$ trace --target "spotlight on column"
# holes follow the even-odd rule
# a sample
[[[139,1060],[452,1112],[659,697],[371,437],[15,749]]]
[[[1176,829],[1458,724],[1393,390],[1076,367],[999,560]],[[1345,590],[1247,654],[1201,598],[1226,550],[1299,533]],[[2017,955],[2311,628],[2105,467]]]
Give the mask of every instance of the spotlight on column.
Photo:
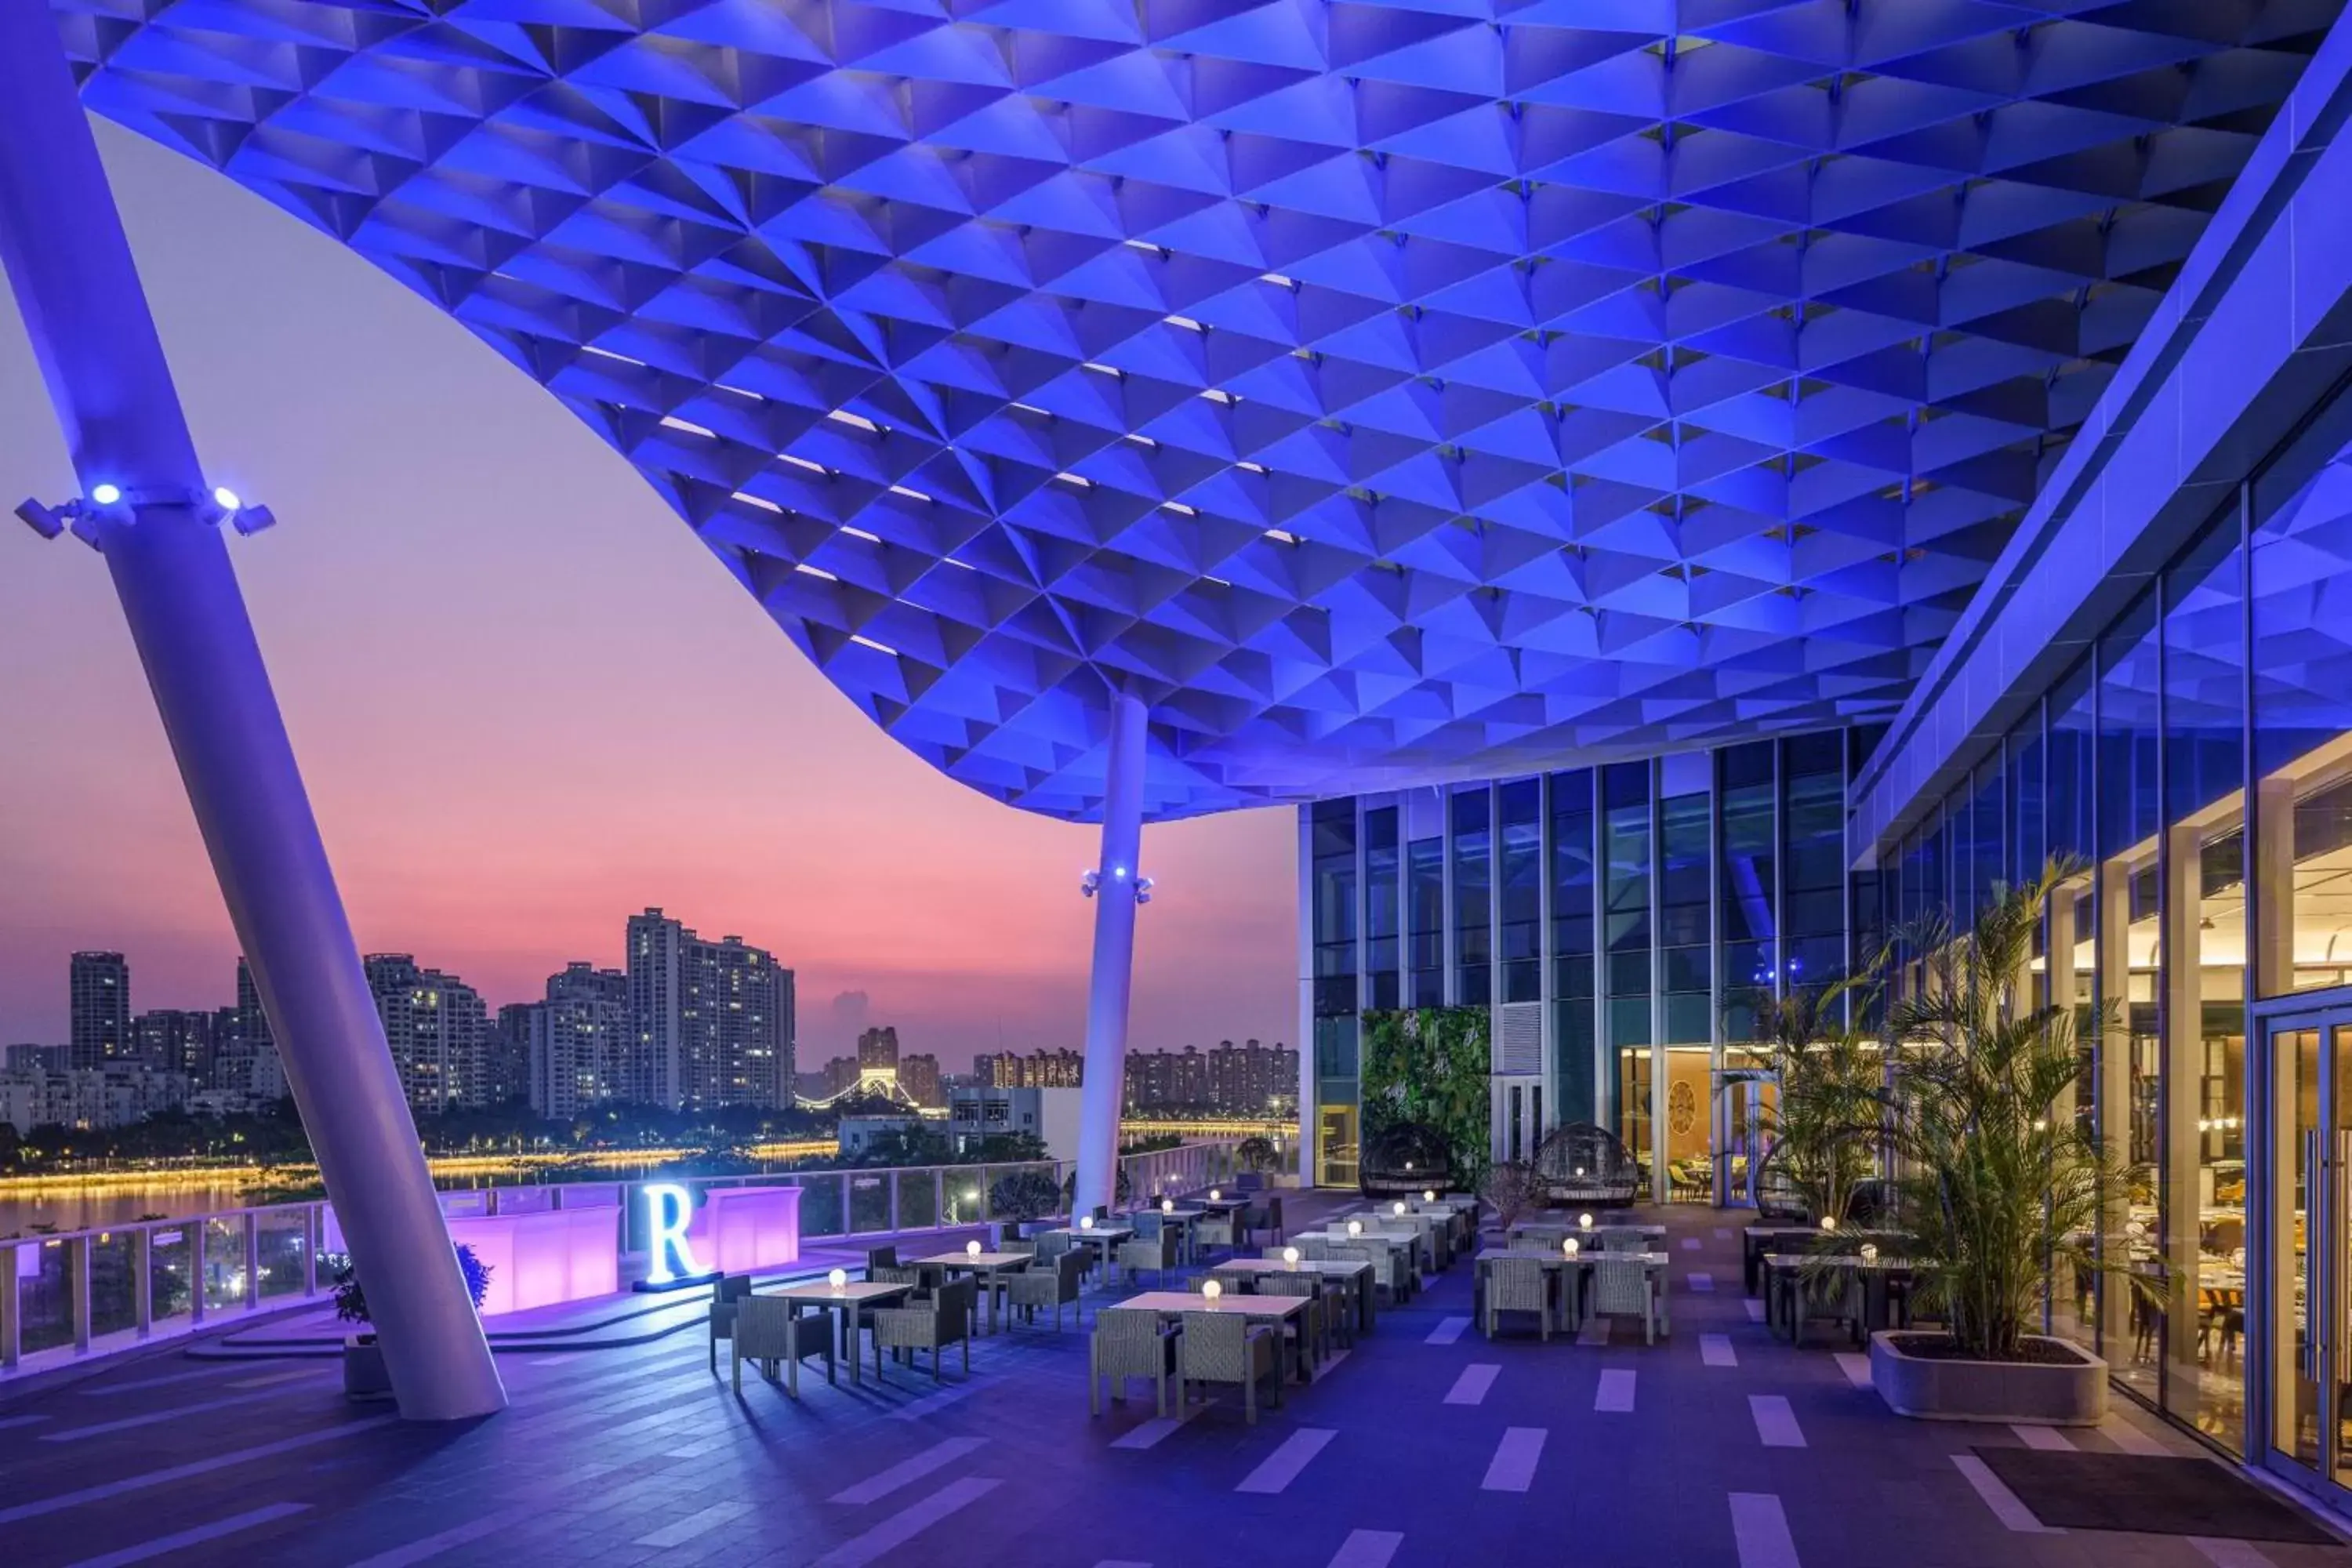
[[[68,520],[34,499],[27,499],[15,509],[15,514],[43,539],[55,539],[64,532]]]
[[[1098,870],[1089,869],[1082,873],[1081,885],[1082,896],[1091,899],[1095,896],[1100,887],[1101,878]]]
[[[119,486],[107,482],[101,482],[90,488],[89,500],[100,507],[110,507],[120,503],[123,498],[123,493]]]
[[[1154,883],[1153,879],[1148,877],[1141,877],[1136,880],[1134,898],[1137,904],[1148,904],[1150,900]]]
[[[255,505],[239,508],[231,516],[232,524],[240,534],[248,537],[275,526],[276,521],[274,515],[267,506]]]
[[[233,513],[240,510],[243,504],[237,493],[226,486],[215,488],[212,493],[213,500],[224,511]]]

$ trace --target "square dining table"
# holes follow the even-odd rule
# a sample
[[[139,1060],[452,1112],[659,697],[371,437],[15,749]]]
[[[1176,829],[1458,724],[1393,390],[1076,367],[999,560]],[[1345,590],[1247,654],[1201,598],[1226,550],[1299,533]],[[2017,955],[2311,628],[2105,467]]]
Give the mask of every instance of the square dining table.
[[[853,1281],[837,1288],[820,1280],[803,1282],[758,1293],[762,1296],[793,1303],[793,1309],[787,1327],[787,1392],[798,1399],[798,1335],[800,1323],[819,1315],[826,1316],[828,1383],[836,1382],[833,1317],[838,1313],[841,1325],[839,1342],[845,1347],[855,1384],[862,1384],[861,1363],[856,1342],[856,1314],[862,1308],[883,1304],[910,1293],[914,1288],[907,1284]]]
[[[987,1333],[996,1332],[998,1313],[998,1289],[1003,1275],[1023,1271],[1034,1259],[1034,1254],[983,1251],[977,1254],[951,1252],[914,1259],[916,1266],[935,1266],[950,1272],[962,1270],[971,1272],[980,1283],[980,1293],[987,1300]]]
[[[1153,1290],[1114,1304],[1117,1308],[1156,1312],[1167,1317],[1199,1312],[1244,1317],[1247,1319],[1285,1324],[1305,1311],[1314,1298],[1300,1296],[1275,1296],[1236,1293],[1212,1300],[1202,1295],[1182,1291]],[[1297,1372],[1301,1382],[1312,1382],[1313,1373],[1309,1337],[1304,1331],[1297,1335]]]

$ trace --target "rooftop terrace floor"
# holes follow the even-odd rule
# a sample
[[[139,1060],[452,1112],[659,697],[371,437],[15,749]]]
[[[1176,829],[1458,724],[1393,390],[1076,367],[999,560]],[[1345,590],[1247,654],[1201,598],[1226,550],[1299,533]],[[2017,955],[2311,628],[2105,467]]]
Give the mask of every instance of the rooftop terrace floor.
[[[500,1355],[513,1405],[503,1416],[456,1428],[415,1426],[343,1399],[331,1361],[196,1361],[179,1352],[131,1360],[97,1378],[0,1403],[0,1558],[15,1568],[138,1563],[277,1564],[787,1564],[1058,1568],[1249,1563],[1284,1568],[1544,1563],[1746,1568],[1970,1568],[2012,1563],[2069,1568],[2352,1568],[2347,1547],[2042,1529],[1982,1471],[1972,1449],[2060,1442],[2085,1451],[2201,1452],[2136,1408],[2065,1434],[1898,1419],[1856,1381],[1859,1361],[1770,1339],[1741,1294],[1737,1213],[1671,1209],[1673,1334],[1652,1347],[1623,1320],[1606,1342],[1481,1337],[1470,1321],[1471,1268],[1459,1261],[1320,1376],[1245,1426],[1236,1389],[1162,1422],[1145,1386],[1090,1418],[1083,1332],[1020,1328],[975,1341],[969,1379],[890,1365],[883,1386],[804,1375],[800,1403],[748,1374],[740,1399],[708,1370],[700,1330],[607,1352]],[[1292,1223],[1330,1201],[1310,1195],[1293,1202]],[[1092,1290],[1088,1310],[1129,1292]]]

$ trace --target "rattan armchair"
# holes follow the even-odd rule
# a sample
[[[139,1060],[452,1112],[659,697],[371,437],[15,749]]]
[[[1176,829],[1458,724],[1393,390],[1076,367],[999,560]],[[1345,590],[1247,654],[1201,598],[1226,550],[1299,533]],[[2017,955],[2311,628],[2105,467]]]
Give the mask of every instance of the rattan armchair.
[[[1587,1265],[1591,1283],[1591,1311],[1600,1316],[1639,1315],[1643,1322],[1646,1342],[1654,1343],[1663,1318],[1663,1304],[1657,1297],[1656,1283],[1645,1261],[1639,1258],[1602,1253],[1590,1256]]]
[[[976,1296],[975,1283],[967,1278],[942,1283],[928,1299],[908,1306],[877,1309],[870,1313],[877,1382],[882,1376],[884,1350],[915,1352],[928,1348],[934,1352],[934,1381],[943,1377],[943,1351],[949,1343],[961,1346],[962,1370],[970,1373],[970,1334]]]
[[[717,1345],[723,1340],[731,1341],[737,1304],[751,1293],[751,1280],[748,1275],[724,1275],[713,1284],[709,1320],[709,1363],[710,1373],[716,1373]]]
[[[1255,1276],[1255,1288],[1258,1294],[1304,1297],[1309,1304],[1286,1326],[1286,1333],[1298,1349],[1300,1365],[1317,1365],[1328,1357],[1331,1349],[1333,1304],[1325,1291],[1323,1279],[1316,1273],[1270,1273]]]
[[[1140,1236],[1119,1246],[1117,1251],[1117,1260],[1122,1273],[1131,1279],[1140,1269],[1153,1269],[1157,1276],[1155,1283],[1164,1285],[1168,1272],[1176,1267],[1179,1239],[1174,1228],[1163,1228],[1149,1238]]]
[[[746,1359],[759,1364],[764,1376],[773,1380],[778,1365],[793,1353],[793,1303],[782,1300],[746,1295],[735,1303],[730,1342],[730,1377],[735,1393],[740,1394],[740,1366]],[[833,1342],[831,1324],[819,1319],[808,1325],[808,1331],[798,1335],[797,1352],[801,1360],[822,1354],[831,1361]]]
[[[1206,1311],[1184,1313],[1177,1350],[1180,1398],[1189,1402],[1192,1384],[1238,1384],[1244,1387],[1246,1422],[1255,1426],[1257,1415],[1257,1384],[1262,1378],[1272,1381],[1276,1407],[1282,1403],[1283,1369],[1280,1341],[1272,1327],[1254,1324],[1239,1314]]]
[[[1500,1315],[1505,1312],[1529,1312],[1538,1318],[1540,1339],[1548,1342],[1555,1316],[1550,1271],[1543,1262],[1533,1258],[1497,1257],[1486,1265],[1480,1331],[1490,1340],[1496,1335]]]
[[[1017,1309],[1032,1322],[1040,1308],[1052,1310],[1055,1331],[1060,1331],[1062,1309],[1066,1304],[1076,1308],[1080,1327],[1084,1326],[1084,1310],[1081,1301],[1084,1259],[1077,1254],[1066,1250],[1049,1260],[1042,1259],[1021,1272],[1004,1278],[1004,1300],[1008,1312]]]
[[[1097,1311],[1089,1344],[1089,1414],[1100,1415],[1102,1386],[1108,1380],[1112,1400],[1124,1403],[1127,1380],[1137,1377],[1149,1378],[1154,1383],[1157,1415],[1167,1416],[1169,1383],[1178,1373],[1181,1331],[1164,1322],[1157,1312],[1106,1307]]]

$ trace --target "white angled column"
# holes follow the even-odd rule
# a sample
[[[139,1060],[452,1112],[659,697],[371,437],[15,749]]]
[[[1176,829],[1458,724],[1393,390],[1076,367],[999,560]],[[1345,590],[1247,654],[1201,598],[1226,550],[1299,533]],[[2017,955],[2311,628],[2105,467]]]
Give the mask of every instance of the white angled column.
[[[19,515],[53,536],[66,521],[104,557],[241,947],[249,959],[303,1123],[362,1281],[400,1413],[413,1419],[463,1419],[501,1410],[505,1394],[463,1280],[224,539],[225,515],[250,510],[206,484],[49,6],[0,0],[0,257],[68,442],[83,497],[52,510],[29,501]]]
[[[1137,908],[1149,897],[1150,881],[1141,876],[1139,865],[1148,712],[1141,699],[1121,690],[1112,695],[1100,858],[1087,883],[1097,903],[1076,1173],[1072,1213],[1078,1215],[1115,1205],[1118,1161]]]

